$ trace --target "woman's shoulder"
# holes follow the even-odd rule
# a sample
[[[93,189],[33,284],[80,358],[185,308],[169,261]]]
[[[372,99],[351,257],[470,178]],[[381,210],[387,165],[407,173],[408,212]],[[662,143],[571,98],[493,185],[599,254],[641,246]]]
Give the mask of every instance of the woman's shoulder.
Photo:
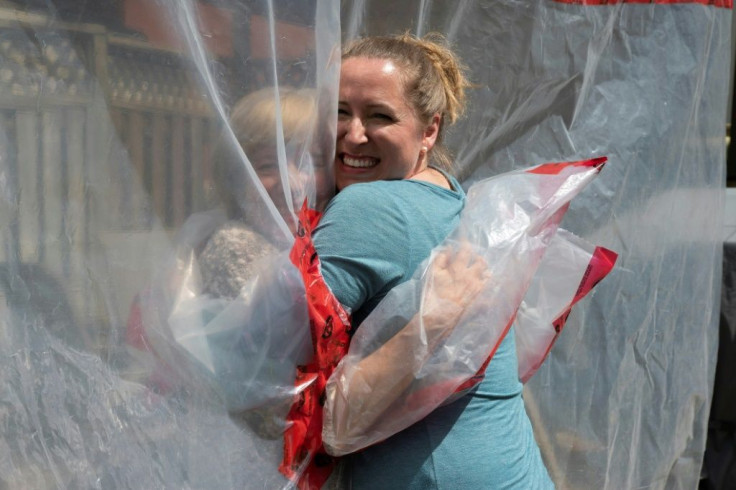
[[[216,229],[209,238],[198,258],[203,284],[203,292],[220,297],[234,297],[238,295],[241,289],[254,273],[256,262],[276,252],[276,248],[271,244],[260,234],[241,222],[235,221],[227,221]]]
[[[368,238],[380,228],[382,233],[398,232],[404,228],[403,224],[407,221],[406,205],[402,200],[400,191],[391,191],[396,187],[387,182],[372,182],[366,183],[353,184],[340,191],[329,203],[317,228],[315,237],[326,232],[333,238],[348,233],[356,239],[363,234],[369,235],[363,238]]]
[[[396,185],[396,181],[376,181],[378,182],[357,183],[344,188],[331,200],[325,210],[323,219],[332,219],[329,217],[337,217],[342,220],[344,215],[364,217],[374,215],[396,214],[402,208],[396,204],[402,200],[402,193],[400,187]]]
[[[262,235],[250,227],[239,221],[230,220],[224,223],[215,230],[210,237],[203,253],[221,254],[226,251],[230,251],[235,252],[239,255],[255,258],[276,250]]]
[[[337,200],[356,199],[384,194],[389,195],[393,194],[398,187],[397,184],[404,182],[399,180],[389,181],[376,181],[360,183],[355,183],[348,186],[341,190],[333,199],[333,201]]]
[[[339,192],[330,203],[331,206],[340,206],[348,203],[353,204],[359,201],[365,201],[377,206],[392,208],[397,202],[420,205],[427,201],[454,201],[463,202],[465,195],[457,183],[457,190],[450,190],[428,182],[407,179],[405,180],[386,180],[352,184]]]
[[[450,231],[446,227],[457,219],[464,205],[464,194],[461,190],[457,191],[446,189],[430,183],[412,180],[394,180],[352,184],[337,194],[329,204],[320,223],[320,228],[332,227],[336,230],[348,230],[363,229],[367,233],[380,232],[392,236],[403,236],[414,233],[416,228],[435,228],[441,230],[443,238]]]

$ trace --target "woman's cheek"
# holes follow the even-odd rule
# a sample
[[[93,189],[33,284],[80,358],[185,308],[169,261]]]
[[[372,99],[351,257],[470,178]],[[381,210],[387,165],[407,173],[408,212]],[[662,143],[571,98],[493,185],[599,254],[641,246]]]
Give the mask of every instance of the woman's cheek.
[[[334,180],[330,173],[330,169],[328,169],[323,167],[315,169],[315,182],[317,203],[316,204],[318,209],[320,209],[333,197],[335,189],[334,188]]]
[[[260,174],[259,175],[260,180],[266,191],[273,201],[275,201],[279,198],[283,200],[283,192],[280,192],[280,179],[276,176],[270,173]]]

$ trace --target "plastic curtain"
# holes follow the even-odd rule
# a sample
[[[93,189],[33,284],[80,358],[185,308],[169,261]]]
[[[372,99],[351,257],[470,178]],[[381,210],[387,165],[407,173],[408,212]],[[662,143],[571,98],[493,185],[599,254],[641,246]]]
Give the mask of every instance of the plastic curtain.
[[[305,199],[318,209],[330,198],[330,168],[341,41],[361,35],[440,31],[450,39],[468,67],[472,82],[470,112],[448,136],[464,186],[497,173],[547,162],[608,156],[607,169],[572,204],[561,226],[588,240],[619,252],[617,268],[573,312],[547,361],[527,386],[524,399],[549,471],[559,488],[695,488],[699,477],[715,366],[721,255],[725,110],[728,90],[731,18],[730,4],[477,1],[443,2],[321,1],[121,1],[87,2],[25,0],[0,6],[0,255],[0,486],[11,488],[267,488],[289,485],[280,473],[279,418],[294,393],[286,389],[268,400],[237,397],[253,365],[227,366],[233,384],[209,382],[233,344],[230,331],[209,319],[232,315],[275,323],[304,314],[261,292],[275,281],[285,288],[280,298],[299,298],[293,267],[283,260],[292,240],[295,205]],[[280,348],[287,342],[294,359],[309,352],[309,341],[275,330],[255,359],[280,381],[287,370]],[[205,344],[187,341],[187,329],[198,322],[212,329],[205,345],[221,355],[194,369],[189,361]],[[213,232],[248,245],[224,260],[206,249]],[[261,298],[268,306],[255,312],[226,309],[223,297]],[[244,265],[234,284],[218,283],[218,272],[229,264]],[[195,304],[203,291],[213,292],[211,303]],[[230,414],[245,403],[253,411],[241,417]],[[256,116],[261,105],[275,118]]]

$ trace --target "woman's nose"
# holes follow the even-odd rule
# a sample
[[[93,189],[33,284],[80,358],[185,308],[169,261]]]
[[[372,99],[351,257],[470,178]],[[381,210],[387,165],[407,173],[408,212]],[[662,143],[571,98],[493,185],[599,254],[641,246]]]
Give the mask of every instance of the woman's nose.
[[[354,117],[347,122],[346,132],[344,137],[347,142],[358,145],[367,142],[367,137],[365,127],[361,119],[360,118]]]
[[[296,165],[290,163],[288,167],[290,191],[291,191],[292,201],[296,206],[300,206],[307,193],[309,182],[308,168],[301,169]]]

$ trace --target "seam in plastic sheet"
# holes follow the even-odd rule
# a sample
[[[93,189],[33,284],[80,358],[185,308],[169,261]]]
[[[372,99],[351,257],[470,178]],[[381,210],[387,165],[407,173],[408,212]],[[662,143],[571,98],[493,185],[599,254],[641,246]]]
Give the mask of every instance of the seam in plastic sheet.
[[[647,4],[668,5],[691,4],[699,4],[719,8],[732,9],[733,5],[733,0],[554,0],[555,2],[585,6],[603,6],[621,4]]]

